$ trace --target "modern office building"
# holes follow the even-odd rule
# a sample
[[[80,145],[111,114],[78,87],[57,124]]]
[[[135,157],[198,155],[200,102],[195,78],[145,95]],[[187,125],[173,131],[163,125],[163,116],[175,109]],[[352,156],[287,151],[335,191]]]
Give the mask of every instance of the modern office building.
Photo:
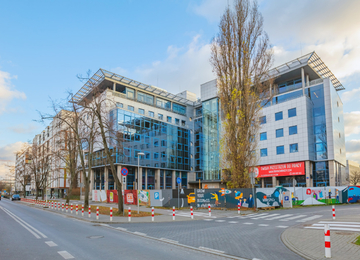
[[[115,102],[109,113],[110,118],[115,121],[117,130],[124,134],[122,153],[116,153],[115,159],[118,177],[123,167],[128,170],[127,176],[121,178],[124,189],[136,189],[138,184],[140,189],[169,189],[177,187],[176,179],[180,176],[182,187],[201,187],[216,188],[225,186],[222,180],[219,147],[219,141],[221,134],[221,119],[216,79],[201,85],[201,99],[197,99],[194,93],[185,91],[175,95],[154,86],[144,84],[108,71],[101,69],[75,94],[74,101],[80,104],[85,98],[90,96],[95,87]],[[257,186],[267,187],[280,185],[292,186],[294,178],[299,186],[318,186],[341,185],[341,175],[345,172],[346,160],[344,127],[342,103],[337,91],[345,89],[318,56],[314,52],[289,62],[270,71],[275,80],[270,92],[275,96],[263,109],[261,129],[258,139],[259,147],[258,151],[259,161]],[[91,180],[91,189],[104,190],[115,188],[113,175],[104,165],[103,151],[99,148],[94,159]],[[140,166],[139,179],[137,174],[138,161]],[[145,154],[138,159],[138,153]]]

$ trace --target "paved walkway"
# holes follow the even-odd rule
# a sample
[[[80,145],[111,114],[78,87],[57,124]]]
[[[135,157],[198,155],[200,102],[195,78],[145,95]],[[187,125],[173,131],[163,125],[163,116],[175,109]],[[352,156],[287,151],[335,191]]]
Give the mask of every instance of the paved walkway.
[[[331,247],[331,251],[332,259],[336,259],[340,260],[347,259],[355,259],[354,256],[358,256],[360,260],[360,246],[353,243],[359,235],[360,237],[360,220],[359,215],[347,215],[349,216],[337,217],[336,220],[329,219],[311,224],[302,224],[286,229],[282,234],[281,239],[287,247],[304,258],[314,260],[325,259],[325,250],[324,229],[323,227],[324,223],[330,223]]]

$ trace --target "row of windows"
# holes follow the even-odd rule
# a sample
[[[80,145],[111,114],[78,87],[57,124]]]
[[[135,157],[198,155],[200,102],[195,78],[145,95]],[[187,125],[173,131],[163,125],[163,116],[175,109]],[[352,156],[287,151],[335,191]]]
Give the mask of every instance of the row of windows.
[[[295,117],[297,115],[296,110],[296,108],[293,108],[288,110],[288,118]],[[283,113],[282,111],[280,112],[275,113],[275,121],[278,121],[283,119]],[[260,116],[259,122],[260,120],[260,124],[265,124],[267,122],[266,117],[267,116],[262,116],[261,118]]]
[[[298,152],[298,144],[296,143],[294,144],[290,144],[289,147],[290,153],[294,153]],[[285,152],[283,144],[282,146],[277,146],[276,149],[276,154],[279,155],[284,154]],[[269,155],[268,154],[267,148],[262,148],[264,149],[260,149],[260,155],[261,157],[265,157]]]
[[[152,111],[148,111],[148,116],[153,118],[155,117],[155,113]],[[145,115],[145,110],[141,108],[138,108],[138,113],[144,115]],[[134,111],[135,110],[134,106],[128,105],[127,109],[130,111]],[[159,120],[163,120],[164,117],[163,114],[158,113],[158,118]],[[167,116],[167,122],[172,123],[172,118],[171,116]],[[180,125],[180,119],[176,118],[175,119],[175,124]],[[185,120],[181,120],[181,126],[185,126],[186,125],[186,121]],[[123,108],[123,104],[121,103],[117,103],[117,107],[119,108]]]
[[[289,129],[289,135],[293,135],[297,134],[297,126],[290,126]],[[277,129],[276,132],[276,138],[283,137],[284,135],[284,131],[282,127],[281,129]],[[260,133],[260,141],[268,140],[267,139],[267,132],[262,132],[264,133]]]

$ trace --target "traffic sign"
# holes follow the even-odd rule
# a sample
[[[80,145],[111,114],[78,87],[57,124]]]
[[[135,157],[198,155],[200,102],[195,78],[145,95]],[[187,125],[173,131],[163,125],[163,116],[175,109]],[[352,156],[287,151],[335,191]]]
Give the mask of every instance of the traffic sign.
[[[123,176],[127,176],[128,174],[128,169],[124,167],[124,168],[121,169],[121,173]]]
[[[177,184],[180,184],[181,182],[181,178],[179,177],[177,177]]]

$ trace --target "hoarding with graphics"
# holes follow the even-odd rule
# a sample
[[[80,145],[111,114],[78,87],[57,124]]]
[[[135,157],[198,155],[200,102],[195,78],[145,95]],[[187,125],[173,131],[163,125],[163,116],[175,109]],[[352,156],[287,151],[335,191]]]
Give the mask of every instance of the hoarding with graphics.
[[[256,168],[255,167],[255,172],[256,178],[271,177],[287,176],[291,176],[304,175],[305,173],[305,169],[304,162],[294,162],[292,163],[279,164],[267,165],[260,166]]]

